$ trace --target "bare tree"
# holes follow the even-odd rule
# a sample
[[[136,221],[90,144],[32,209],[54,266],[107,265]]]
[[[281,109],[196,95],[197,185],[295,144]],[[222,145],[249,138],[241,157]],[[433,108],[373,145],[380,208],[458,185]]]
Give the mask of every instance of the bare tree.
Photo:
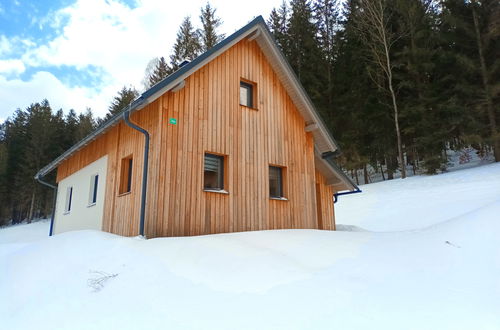
[[[391,96],[395,127],[397,138],[397,146],[402,178],[406,178],[406,169],[403,154],[400,128],[399,125],[399,115],[397,99],[393,84],[393,64],[391,61],[391,49],[395,42],[400,39],[403,33],[394,31],[389,25],[390,17],[387,0],[359,0],[360,7],[354,11],[354,25],[357,32],[367,48],[369,57],[378,69],[376,76],[370,75],[379,88],[387,90]],[[384,83],[380,83],[382,77]]]
[[[144,77],[142,81],[143,86],[145,90],[149,89],[152,85],[151,86],[150,78],[158,65],[158,64],[160,60],[158,57],[154,57],[149,61],[145,70]]]

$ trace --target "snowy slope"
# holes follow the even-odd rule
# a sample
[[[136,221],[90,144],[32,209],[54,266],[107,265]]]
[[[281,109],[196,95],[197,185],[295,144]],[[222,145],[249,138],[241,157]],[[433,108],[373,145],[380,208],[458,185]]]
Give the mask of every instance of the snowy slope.
[[[381,182],[359,186],[364,193],[338,197],[339,201],[336,205],[336,223],[353,225],[374,231],[395,231],[419,229],[454,218],[479,209],[500,200],[500,164],[496,163],[465,170],[460,170],[434,176],[416,176],[401,180],[402,179]]]
[[[33,223],[29,225],[25,224],[20,224],[7,227],[0,228],[0,244],[5,243],[28,243],[34,241],[46,239],[49,232],[49,220],[45,219]]]
[[[500,329],[500,193],[500,165],[490,165],[432,177],[416,177],[411,180],[387,182],[363,187],[366,193],[341,197],[338,208],[349,225],[366,225],[383,232],[333,232],[309,230],[266,231],[183,238],[164,238],[145,240],[92,231],[73,232],[26,242],[18,240],[24,230],[34,232],[31,224],[0,230],[0,321],[4,329],[385,329]],[[372,207],[378,194],[389,193],[393,190],[399,191],[389,196],[391,208],[380,208],[373,214],[374,224],[361,210]],[[423,191],[433,192],[434,197],[419,199],[419,208],[405,209],[413,206],[408,200]],[[466,207],[449,192],[460,189],[469,193]],[[425,210],[436,211],[440,216],[433,215],[432,221],[425,218]],[[97,282],[109,274],[100,290]]]

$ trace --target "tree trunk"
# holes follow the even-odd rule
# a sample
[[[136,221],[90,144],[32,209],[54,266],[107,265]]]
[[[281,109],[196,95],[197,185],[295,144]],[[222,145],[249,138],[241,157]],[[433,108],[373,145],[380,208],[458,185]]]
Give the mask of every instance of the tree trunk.
[[[387,171],[388,180],[393,180],[394,178],[394,170],[393,157],[390,155],[387,159],[386,161]]]
[[[365,163],[363,168],[364,180],[364,184],[368,184],[369,182],[369,177],[367,169],[367,165]]]
[[[471,4],[475,31],[479,57],[480,63],[483,86],[486,99],[488,118],[489,122],[490,134],[492,140],[494,152],[495,162],[500,162],[500,137],[498,133],[497,128],[494,108],[492,98],[490,91],[489,81],[487,73],[486,63],[485,61],[482,47],[481,36],[478,19],[475,7],[477,1],[473,1],[472,6]]]
[[[35,198],[35,191],[33,191],[31,199],[30,207],[29,212],[27,223],[31,223],[33,218],[33,214]]]
[[[400,130],[399,123],[399,113],[397,104],[396,97],[393,87],[392,78],[392,69],[390,61],[389,52],[386,44],[384,44],[387,64],[387,71],[389,88],[392,100],[394,115],[395,128],[397,137],[398,156],[401,169],[401,177],[402,179],[406,178],[406,173],[405,162],[403,156],[402,143]]]
[[[386,180],[384,175],[384,171],[383,168],[382,163],[379,163],[380,167],[380,169],[383,181],[384,181]]]

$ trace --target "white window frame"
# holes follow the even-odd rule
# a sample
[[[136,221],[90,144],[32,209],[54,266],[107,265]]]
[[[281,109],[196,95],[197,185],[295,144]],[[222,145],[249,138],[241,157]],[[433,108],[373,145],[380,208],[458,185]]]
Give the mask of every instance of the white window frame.
[[[88,207],[90,207],[96,205],[97,201],[98,188],[99,184],[99,173],[94,173],[96,174],[91,175],[90,180],[89,196],[88,203]],[[96,177],[97,179],[97,185],[96,182]],[[94,199],[95,196],[95,201]]]
[[[71,211],[73,195],[73,186],[69,186],[66,190],[66,197],[64,210],[64,214],[69,214]]]

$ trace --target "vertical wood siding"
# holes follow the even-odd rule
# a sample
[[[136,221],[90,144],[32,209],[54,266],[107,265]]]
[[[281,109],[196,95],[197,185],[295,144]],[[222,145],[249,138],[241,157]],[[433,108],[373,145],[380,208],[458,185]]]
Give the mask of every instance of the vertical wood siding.
[[[305,123],[257,44],[243,40],[188,77],[184,88],[176,92],[168,92],[145,108],[133,114],[131,119],[150,131],[151,139],[146,221],[147,237],[195,235],[265,229],[306,228],[335,229],[332,198],[333,190],[327,186],[321,174],[315,170],[313,136],[304,130]],[[144,138],[140,133],[120,123],[60,165],[58,169],[58,181],[106,154],[109,154],[103,230],[122,235],[137,235],[138,230]],[[203,192],[203,164],[205,152],[225,155],[225,193]],[[285,194],[286,200],[273,200],[269,198],[268,170],[270,164],[284,167]],[[132,188],[129,194],[118,195],[121,158],[133,156]],[[239,88],[240,78],[256,83],[256,103],[253,109],[239,105]],[[169,124],[169,118],[177,118],[177,125]]]

